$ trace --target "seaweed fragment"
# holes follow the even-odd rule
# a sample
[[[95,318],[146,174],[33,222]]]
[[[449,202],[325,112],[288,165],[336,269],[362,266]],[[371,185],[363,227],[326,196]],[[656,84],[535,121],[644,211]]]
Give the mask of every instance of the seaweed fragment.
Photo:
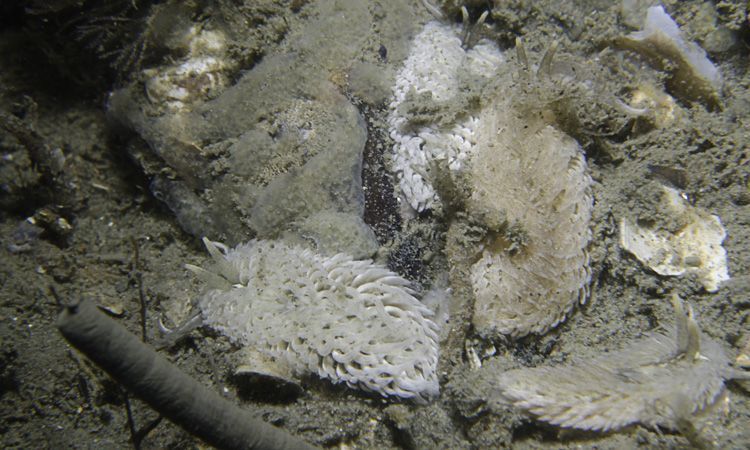
[[[725,379],[745,378],[749,375],[733,368],[720,343],[702,334],[694,317],[693,310],[675,295],[672,300],[676,318],[668,333],[653,333],[632,343],[629,347],[614,353],[566,365],[516,369],[501,374],[498,383],[502,399],[536,416],[539,420],[563,427],[599,431],[616,430],[638,423],[651,427],[682,431],[692,428],[692,420],[718,400],[723,392]]]

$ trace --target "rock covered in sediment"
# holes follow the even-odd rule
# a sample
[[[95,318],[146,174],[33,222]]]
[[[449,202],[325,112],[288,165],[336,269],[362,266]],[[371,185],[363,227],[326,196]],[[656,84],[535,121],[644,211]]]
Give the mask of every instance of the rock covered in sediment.
[[[193,7],[189,15],[150,23],[160,32],[149,37],[181,44],[171,50],[157,46],[154,59],[163,55],[165,61],[110,95],[108,113],[113,120],[138,137],[125,147],[149,179],[160,180],[151,187],[155,196],[167,204],[185,230],[197,236],[212,235],[234,245],[251,235],[266,239],[278,239],[291,223],[300,224],[324,210],[352,216],[352,220],[363,218],[362,155],[367,139],[366,121],[343,92],[341,82],[352,65],[363,60],[378,61],[378,79],[385,79],[387,71],[378,56],[378,46],[386,49],[390,58],[398,58],[408,39],[407,31],[414,24],[414,12],[398,2],[347,1],[312,2],[298,28],[288,23],[284,15],[290,6],[280,1],[261,8],[235,9],[213,9],[205,16],[197,12],[203,8]],[[373,16],[377,16],[379,25],[373,28]],[[191,16],[200,22],[193,27]],[[368,243],[354,243],[358,248]]]
[[[208,282],[208,289],[197,301],[206,324],[243,346],[250,346],[285,363],[297,374],[314,373],[331,381],[389,396],[425,401],[435,397],[439,391],[437,373],[439,326],[432,320],[434,312],[418,300],[410,282],[369,260],[359,261],[343,254],[328,257],[279,241],[253,240],[234,249],[203,239],[215,262],[215,267],[208,271],[192,266],[188,267]]]

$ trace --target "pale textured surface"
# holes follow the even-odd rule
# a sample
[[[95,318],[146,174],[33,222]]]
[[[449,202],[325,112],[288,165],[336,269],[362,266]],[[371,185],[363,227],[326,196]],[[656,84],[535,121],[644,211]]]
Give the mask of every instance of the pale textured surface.
[[[721,77],[718,70],[707,57],[705,51],[693,42],[685,41],[676,22],[665,12],[661,5],[649,8],[647,14],[643,30],[633,33],[629,36],[631,39],[648,41],[652,39],[658,41],[662,40],[665,42],[670,41],[677,49],[674,53],[679,53],[685,61],[698,76],[702,77],[716,89],[720,89],[721,83]]]
[[[679,231],[671,232],[657,222],[651,227],[642,227],[623,218],[620,223],[620,245],[645,265],[660,275],[669,276],[680,276],[686,273],[696,273],[705,289],[710,292],[716,292],[722,282],[729,280],[726,251],[722,246],[726,233],[719,217],[688,204],[675,189],[663,185],[664,195],[661,205],[670,216],[685,224]]]
[[[676,429],[682,420],[687,420],[713,403],[724,390],[724,380],[733,377],[730,362],[719,343],[701,334],[693,318],[683,314],[678,304],[677,321],[668,334],[655,333],[631,343],[627,348],[613,354],[576,362],[570,365],[542,367],[512,370],[499,375],[499,386],[502,396],[516,406],[528,411],[543,421],[565,427],[606,431],[619,429],[635,423]]]
[[[482,115],[481,139],[483,146],[472,159],[470,177],[473,191],[469,208],[476,216],[504,218],[506,225],[519,225],[525,235],[525,243],[516,251],[510,252],[503,236],[490,237],[479,259],[471,268],[472,287],[476,298],[473,323],[481,334],[507,334],[515,336],[544,332],[558,324],[578,301],[585,301],[590,274],[586,248],[591,236],[589,225],[593,203],[590,191],[591,179],[586,171],[586,164],[581,150],[575,140],[538,119],[516,117],[511,110],[500,105]]]
[[[432,161],[440,161],[459,185],[467,187],[466,212],[492,234],[478,250],[479,260],[471,267],[471,282],[475,298],[474,325],[479,334],[493,336],[500,334],[515,336],[545,332],[559,323],[577,302],[585,300],[590,277],[586,247],[590,239],[589,222],[593,205],[584,156],[577,142],[551,125],[554,119],[545,114],[544,93],[562,88],[553,81],[527,80],[526,84],[514,82],[519,72],[498,71],[504,61],[503,55],[491,44],[483,43],[467,51],[462,50],[458,28],[431,22],[415,37],[410,55],[398,75],[389,117],[391,136],[395,142],[392,169],[396,172],[404,199],[417,211],[431,208],[440,200],[427,176]],[[459,90],[466,89],[466,78],[472,78],[471,89],[482,89],[482,105],[478,108],[462,111],[458,118],[439,125],[444,118],[437,112],[432,115],[433,124],[413,126],[401,110],[409,95],[429,93],[434,101],[460,103]],[[502,233],[515,226],[525,235],[523,244],[512,252]]]
[[[434,313],[414,297],[408,281],[371,261],[357,261],[343,254],[327,258],[279,241],[252,241],[230,250],[205,240],[216,262],[215,275],[202,273],[211,287],[199,300],[205,323],[240,344],[257,347],[260,351],[283,360],[298,373],[311,372],[335,382],[376,392],[382,395],[425,400],[437,395],[438,326],[430,319]]]
[[[495,46],[484,41],[465,52],[461,45],[459,28],[430,21],[414,39],[409,56],[397,76],[388,118],[390,136],[395,142],[392,158],[392,169],[397,175],[402,195],[412,208],[418,211],[432,208],[439,199],[428,176],[429,164],[436,160],[446,161],[450,170],[460,170],[476,143],[473,133],[478,125],[476,118],[470,116],[446,127],[435,123],[412,127],[400,108],[410,94],[429,94],[435,102],[448,102],[459,94],[461,86],[461,76],[471,76],[489,79],[503,60],[503,56]]]

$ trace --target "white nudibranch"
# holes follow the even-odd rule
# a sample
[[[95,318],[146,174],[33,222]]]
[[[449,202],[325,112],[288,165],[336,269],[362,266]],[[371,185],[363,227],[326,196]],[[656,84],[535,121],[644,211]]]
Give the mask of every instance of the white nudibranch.
[[[587,430],[608,431],[617,430],[639,423],[655,429],[659,427],[696,433],[694,421],[700,423],[702,418],[725,394],[725,382],[732,379],[748,379],[748,374],[732,367],[721,343],[701,332],[691,306],[683,303],[675,294],[672,301],[675,311],[675,323],[664,327],[668,332],[653,332],[620,350],[567,364],[514,369],[498,375],[497,384],[499,403],[510,403],[536,416],[539,420],[563,427]]]
[[[209,285],[197,302],[205,323],[239,344],[252,347],[287,364],[297,373],[313,372],[331,381],[389,396],[425,401],[435,397],[439,391],[437,373],[439,327],[432,319],[434,312],[418,300],[410,282],[370,260],[356,260],[344,254],[328,257],[279,241],[254,240],[232,249],[204,238],[204,242],[216,265],[209,270],[187,266]]]
[[[396,79],[388,120],[394,144],[391,167],[395,173],[403,196],[416,212],[436,208],[441,200],[432,183],[429,168],[438,164],[437,176],[447,176],[458,189],[450,193],[460,199],[467,217],[487,232],[476,251],[477,258],[470,267],[470,281],[475,299],[473,318],[474,331],[489,338],[501,335],[519,337],[532,333],[544,333],[564,320],[576,304],[586,302],[591,274],[587,249],[591,236],[589,225],[593,208],[592,185],[583,151],[577,141],[558,127],[557,116],[572,116],[575,106],[565,99],[566,91],[588,85],[588,80],[578,80],[575,70],[562,71],[551,66],[557,45],[553,42],[540,61],[536,76],[532,76],[525,50],[519,40],[517,67],[505,62],[505,57],[493,43],[482,41],[468,51],[462,47],[457,27],[430,21],[414,39],[410,53]]]
[[[473,137],[475,129],[478,125],[476,117],[469,116],[448,126],[432,123],[417,127],[411,126],[404,110],[410,96],[427,94],[434,102],[447,104],[461,95],[463,78],[480,78],[489,81],[495,74],[496,69],[504,60],[502,53],[490,42],[483,40],[469,50],[463,50],[458,28],[437,22],[429,22],[414,39],[410,53],[402,68],[397,75],[389,110],[388,120],[390,135],[395,143],[392,156],[391,169],[396,173],[402,196],[415,211],[422,211],[433,208],[440,200],[427,174],[431,162],[439,160],[447,161],[450,170],[456,171],[461,169],[476,143]]]

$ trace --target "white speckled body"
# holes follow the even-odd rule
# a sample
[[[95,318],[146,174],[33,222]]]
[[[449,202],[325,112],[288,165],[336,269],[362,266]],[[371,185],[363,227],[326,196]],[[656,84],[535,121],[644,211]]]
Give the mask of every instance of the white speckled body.
[[[593,203],[590,188],[592,181],[586,170],[586,163],[580,147],[574,139],[538,118],[520,116],[511,108],[502,105],[485,111],[481,121],[486,127],[479,136],[480,145],[470,164],[471,170],[467,177],[473,189],[468,209],[478,217],[502,217],[508,226],[517,226],[524,234],[523,244],[512,250],[506,241],[507,233],[487,237],[479,260],[471,268],[472,284],[475,296],[474,325],[481,334],[502,334],[514,336],[545,332],[558,324],[576,303],[585,301],[590,278],[589,259],[586,247],[591,237],[589,225]]]
[[[344,254],[327,257],[278,241],[251,241],[232,250],[204,239],[217,264],[214,273],[222,278],[214,278],[211,288],[198,301],[205,323],[240,344],[252,346],[269,355],[285,361],[298,373],[311,372],[328,379],[388,396],[426,400],[437,395],[438,326],[431,320],[433,312],[416,298],[409,282],[387,269],[368,260],[358,261]]]
[[[414,210],[421,211],[432,208],[439,199],[427,174],[431,161],[445,160],[451,170],[460,170],[475,144],[473,134],[478,124],[476,118],[469,116],[447,126],[435,123],[411,128],[402,109],[409,95],[428,93],[433,101],[445,103],[457,97],[462,89],[462,77],[477,78],[489,80],[497,68],[505,60],[494,44],[483,41],[468,51],[464,50],[458,36],[459,30],[454,27],[430,21],[414,39],[411,52],[398,74],[394,87],[388,120],[391,137],[395,140],[391,168],[397,175],[402,196]]]

